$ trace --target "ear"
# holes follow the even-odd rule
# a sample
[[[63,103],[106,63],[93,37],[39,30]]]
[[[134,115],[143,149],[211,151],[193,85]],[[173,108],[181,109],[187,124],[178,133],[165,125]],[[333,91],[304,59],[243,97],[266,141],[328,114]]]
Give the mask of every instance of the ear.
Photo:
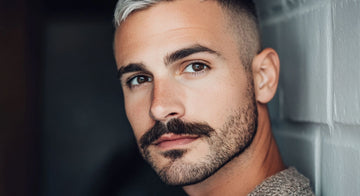
[[[278,84],[279,79],[280,61],[277,52],[273,49],[267,48],[253,58],[252,68],[254,79],[254,84],[256,99],[259,102],[265,104],[269,102],[273,97],[275,95]]]

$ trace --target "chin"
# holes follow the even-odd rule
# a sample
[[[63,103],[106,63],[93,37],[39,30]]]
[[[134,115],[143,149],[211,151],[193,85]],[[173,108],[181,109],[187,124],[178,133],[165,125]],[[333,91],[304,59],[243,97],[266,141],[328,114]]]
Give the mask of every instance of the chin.
[[[191,164],[183,162],[185,161],[177,160],[179,161],[174,161],[174,162],[158,171],[158,174],[161,180],[166,184],[172,186],[185,186],[189,185],[196,184],[204,180],[213,174],[215,172],[212,172],[207,169]]]

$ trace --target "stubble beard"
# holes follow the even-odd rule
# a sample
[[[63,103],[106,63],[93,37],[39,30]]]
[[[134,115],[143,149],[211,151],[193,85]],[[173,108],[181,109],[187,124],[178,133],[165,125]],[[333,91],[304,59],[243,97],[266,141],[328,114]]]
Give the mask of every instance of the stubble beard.
[[[183,159],[188,150],[184,149],[172,150],[161,153],[161,157],[168,159],[169,161],[166,165],[160,168],[158,165],[158,161],[154,159],[150,150],[146,147],[140,150],[144,158],[153,168],[157,173],[163,182],[169,185],[180,186],[184,186],[200,182],[212,175],[224,165],[238,156],[249,147],[257,131],[257,116],[258,116],[254,92],[253,85],[250,85],[247,93],[249,103],[242,106],[233,112],[228,117],[221,129],[212,132],[207,136],[201,136],[201,139],[209,145],[209,154],[202,157],[194,163],[190,163]],[[210,125],[202,125],[206,127]]]

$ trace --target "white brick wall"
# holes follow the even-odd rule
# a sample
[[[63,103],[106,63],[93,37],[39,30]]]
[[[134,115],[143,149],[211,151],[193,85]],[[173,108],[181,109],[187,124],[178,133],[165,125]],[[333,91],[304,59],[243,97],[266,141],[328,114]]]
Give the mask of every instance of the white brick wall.
[[[334,98],[334,119],[336,122],[348,124],[355,124],[360,125],[360,84],[359,80],[360,76],[360,63],[359,59],[360,53],[360,1],[351,1],[338,1],[332,6],[333,18],[333,25],[332,29],[333,33],[333,55],[332,57],[334,66],[333,70]]]
[[[294,165],[303,173],[309,177],[317,195],[360,195],[360,170],[356,167],[360,166],[360,11],[360,0],[256,0],[260,15],[264,46],[276,49],[280,55],[281,65],[281,74],[278,92],[274,99],[269,106],[273,121],[273,130],[285,162],[289,165]]]

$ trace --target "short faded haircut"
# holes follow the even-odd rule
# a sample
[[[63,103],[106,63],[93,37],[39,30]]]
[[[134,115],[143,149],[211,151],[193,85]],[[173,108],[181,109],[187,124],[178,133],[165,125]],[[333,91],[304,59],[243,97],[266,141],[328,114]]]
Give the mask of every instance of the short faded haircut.
[[[253,0],[198,0],[201,1],[215,1],[224,9],[228,19],[228,24],[234,32],[239,45],[240,59],[246,70],[251,72],[251,66],[252,60],[256,54],[261,51],[261,44],[259,27],[257,14],[255,5]],[[114,20],[115,28],[118,28],[121,24],[128,16],[134,12],[148,8],[156,4],[164,1],[169,2],[178,0],[119,0],[116,5],[114,16]]]

